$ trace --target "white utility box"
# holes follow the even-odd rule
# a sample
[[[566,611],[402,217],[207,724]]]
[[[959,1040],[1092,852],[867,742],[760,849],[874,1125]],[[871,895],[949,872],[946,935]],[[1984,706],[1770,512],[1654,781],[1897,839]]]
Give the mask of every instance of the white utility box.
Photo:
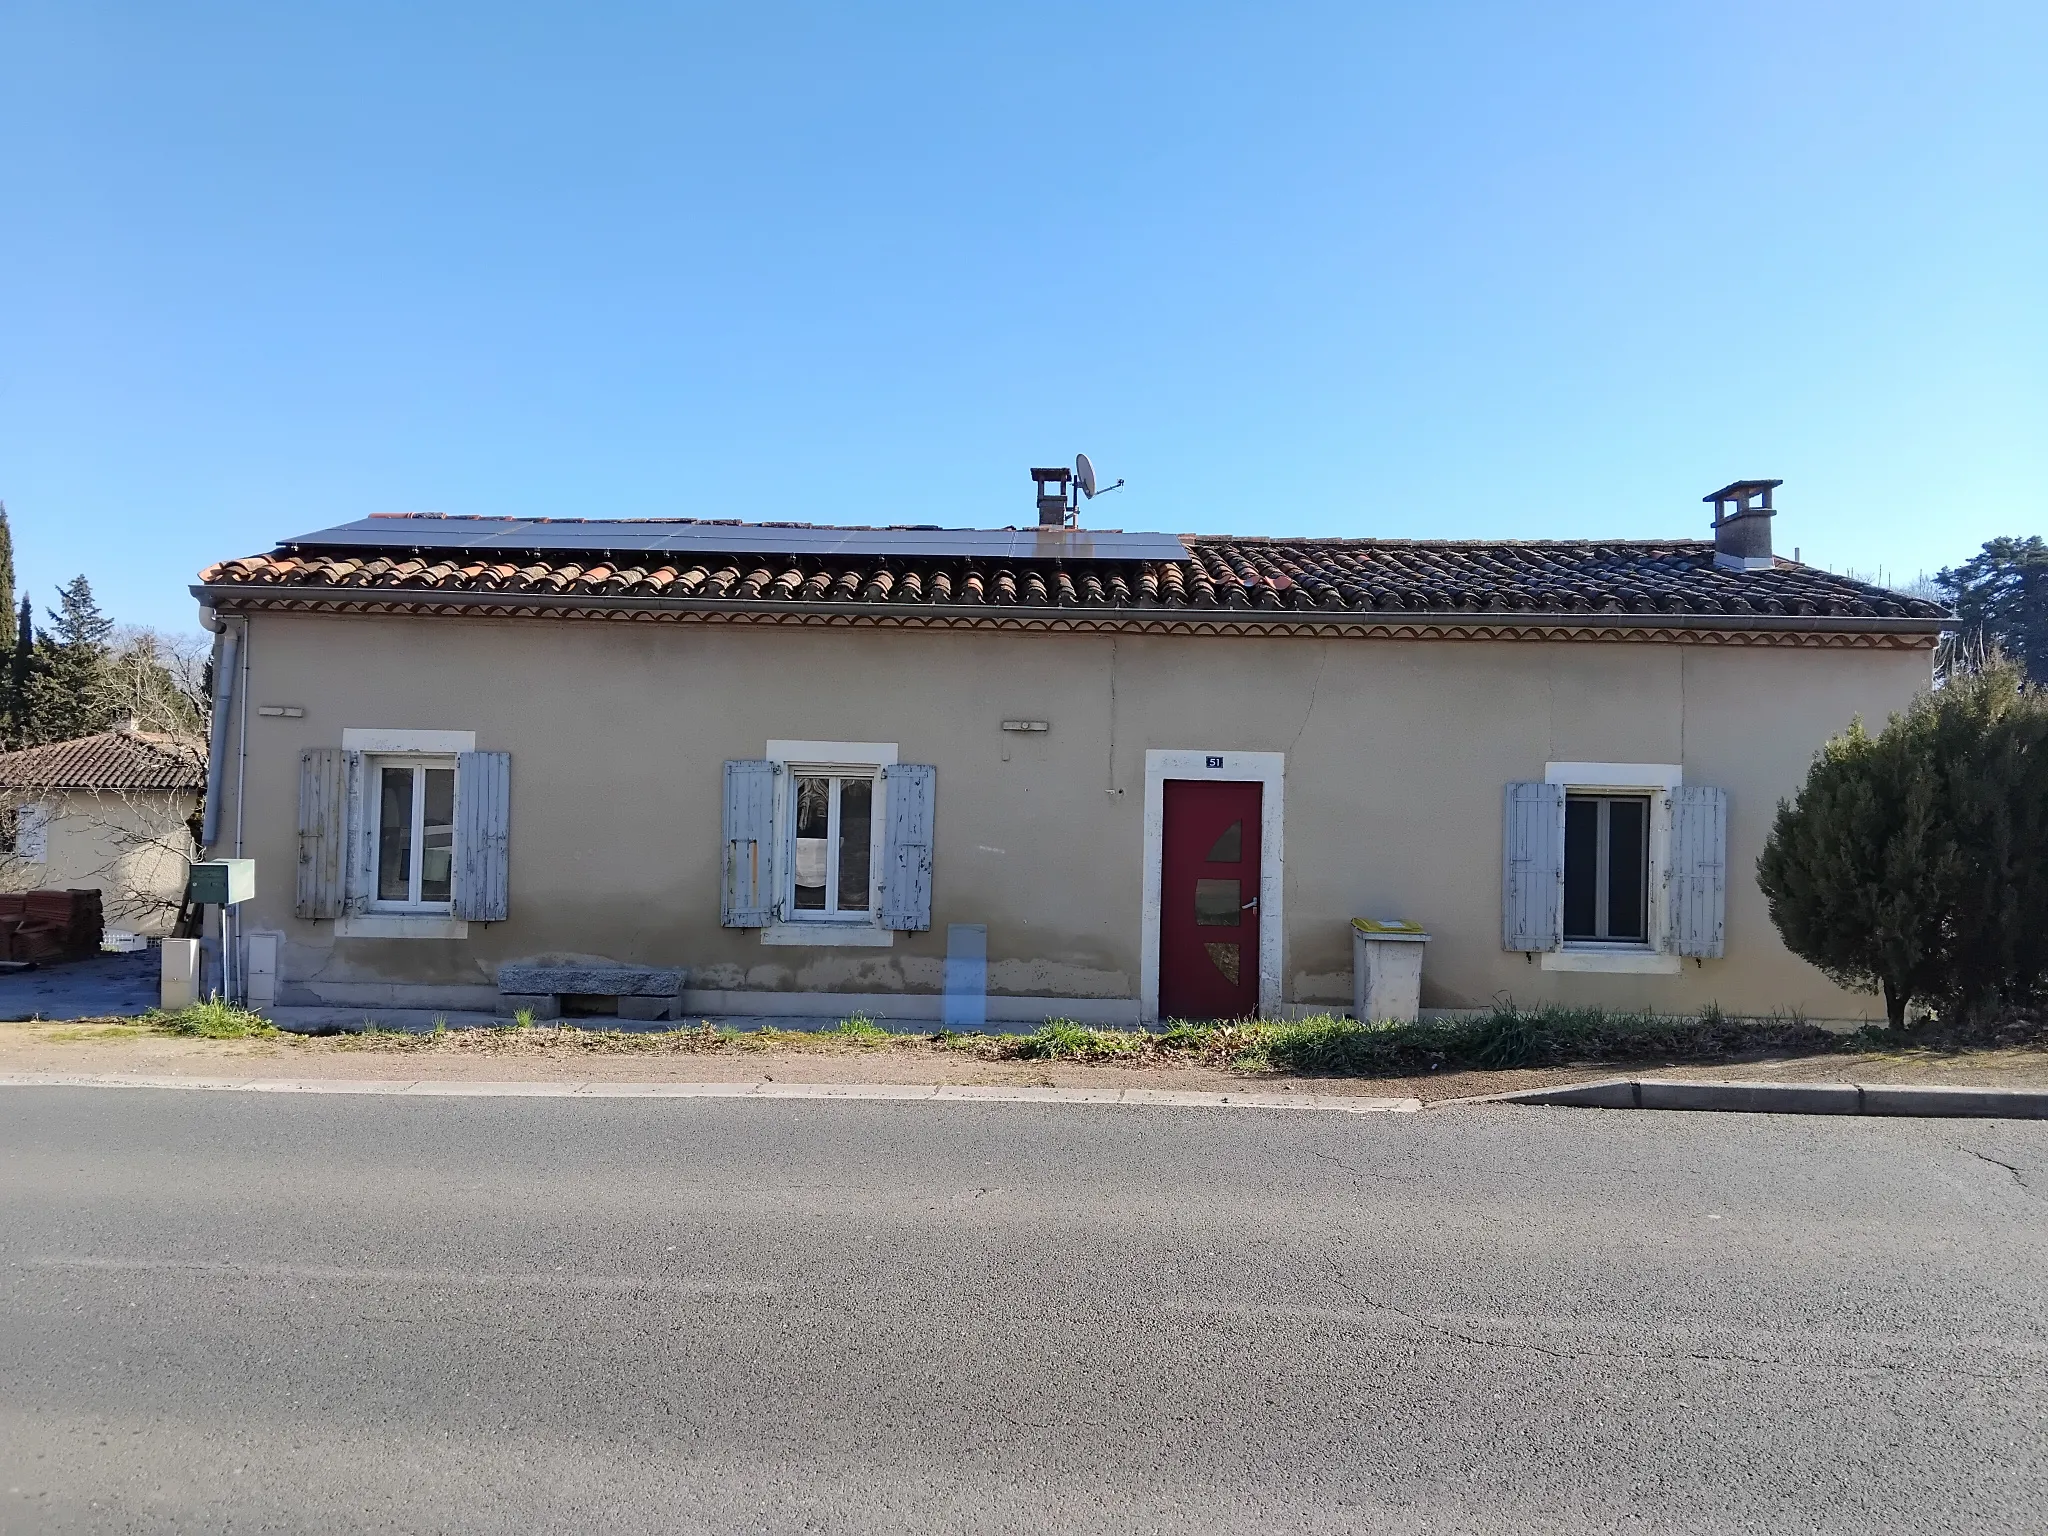
[[[1418,1019],[1423,955],[1429,936],[1417,922],[1402,920],[1354,918],[1354,1017],[1361,1022],[1412,1022]]]
[[[161,942],[160,1007],[166,1011],[175,1011],[196,1004],[199,1000],[200,972],[200,941],[195,938],[166,938]]]
[[[282,935],[274,932],[251,932],[243,939],[244,953],[243,989],[245,1006],[255,1012],[267,1012],[275,1003]]]

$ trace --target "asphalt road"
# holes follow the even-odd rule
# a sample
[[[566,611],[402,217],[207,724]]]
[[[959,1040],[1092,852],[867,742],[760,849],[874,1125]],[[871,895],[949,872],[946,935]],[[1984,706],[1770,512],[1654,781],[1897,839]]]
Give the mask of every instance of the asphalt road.
[[[1607,1530],[2025,1531],[2048,1524],[2048,1123],[1845,1120],[1487,1108],[1401,1116],[1029,1106],[327,1097],[133,1090],[0,1089],[0,1530]]]

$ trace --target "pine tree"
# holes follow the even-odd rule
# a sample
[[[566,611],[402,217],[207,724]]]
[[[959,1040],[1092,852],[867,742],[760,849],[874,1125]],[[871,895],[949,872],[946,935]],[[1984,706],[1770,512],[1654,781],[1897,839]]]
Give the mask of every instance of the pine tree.
[[[1933,583],[1952,604],[1967,636],[1980,651],[1995,648],[2019,662],[2036,685],[2048,685],[2048,544],[2038,535],[2027,538],[1998,538],[1985,543],[1980,553],[1959,567],[1942,569]]]
[[[109,673],[113,623],[100,611],[86,577],[81,574],[60,588],[58,607],[49,611],[50,627],[36,648],[34,674],[29,683],[29,720],[26,735],[31,742],[61,741],[92,734],[113,724],[121,703]]]

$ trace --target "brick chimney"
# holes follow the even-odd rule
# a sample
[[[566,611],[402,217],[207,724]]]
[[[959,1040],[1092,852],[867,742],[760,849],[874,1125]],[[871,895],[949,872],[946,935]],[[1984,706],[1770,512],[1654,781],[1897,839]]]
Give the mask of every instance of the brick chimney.
[[[1039,527],[1065,528],[1070,510],[1069,485],[1073,472],[1063,467],[1034,467],[1029,472],[1035,483]]]
[[[1714,506],[1715,566],[1722,569],[1740,571],[1772,568],[1775,562],[1772,551],[1771,519],[1775,516],[1771,492],[1782,483],[1782,479],[1736,481],[1702,498]]]

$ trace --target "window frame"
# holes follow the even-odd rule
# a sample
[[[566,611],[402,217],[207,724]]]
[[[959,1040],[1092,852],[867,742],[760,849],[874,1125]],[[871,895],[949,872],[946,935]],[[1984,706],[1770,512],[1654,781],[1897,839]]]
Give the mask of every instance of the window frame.
[[[348,901],[356,900],[358,861],[375,856],[375,842],[364,837],[364,825],[374,822],[377,812],[370,803],[374,776],[369,770],[372,759],[422,756],[454,761],[462,754],[478,750],[474,730],[348,726],[340,733],[343,752],[361,754],[362,772],[350,771],[346,823]],[[448,906],[404,909],[379,908],[373,901],[358,910],[347,907],[332,920],[334,937],[418,940],[465,939],[469,922],[453,914],[452,901]],[[458,770],[456,816],[456,858],[460,859],[460,776]],[[374,890],[374,867],[363,877]]]
[[[872,923],[879,909],[883,812],[881,766],[793,763],[786,766],[790,811],[779,839],[780,866],[776,899],[779,919],[793,923]],[[822,908],[799,908],[796,903],[797,785],[804,778],[824,778],[832,787],[828,795],[824,890],[826,905]],[[862,782],[870,784],[868,900],[865,908],[839,909],[842,808],[844,785]]]
[[[454,908],[454,866],[460,855],[459,841],[461,820],[455,797],[458,792],[457,759],[452,755],[424,752],[366,753],[364,763],[367,844],[370,855],[368,913],[396,916],[452,917]],[[412,836],[407,885],[409,896],[403,902],[374,895],[379,883],[383,824],[382,775],[387,768],[408,767],[413,773],[411,832]],[[445,901],[425,901],[417,895],[424,881],[426,814],[425,773],[433,769],[444,769],[451,774],[449,840],[451,864],[450,895]]]
[[[771,856],[774,861],[770,923],[760,930],[763,945],[893,947],[895,932],[881,925],[882,885],[887,847],[887,797],[883,771],[898,763],[897,744],[806,740],[770,740],[764,756],[775,765]],[[869,852],[869,904],[866,911],[837,911],[837,832],[840,809],[837,793],[830,811],[826,910],[795,908],[796,783],[799,778],[818,776],[844,780],[865,779],[872,783]]]
[[[1539,953],[1539,963],[1544,970],[1676,975],[1681,968],[1680,957],[1670,950],[1668,881],[1672,819],[1670,791],[1684,783],[1681,764],[1606,762],[1548,762],[1545,780],[1565,789],[1558,813],[1562,819],[1573,796],[1648,797],[1645,940],[1563,938],[1560,912],[1560,948]],[[1567,847],[1562,824],[1558,830],[1560,853]]]
[[[49,864],[49,838],[51,826],[57,819],[55,802],[49,798],[32,798],[12,803],[5,810],[11,828],[4,856],[23,864],[44,865]]]
[[[1656,795],[1637,793],[1568,791],[1566,798],[1567,831],[1563,846],[1567,926],[1569,922],[1572,857],[1570,814],[1574,803],[1595,807],[1596,827],[1593,880],[1593,934],[1572,935],[1567,927],[1560,939],[1568,945],[1628,949],[1651,947],[1652,934],[1650,899],[1650,829],[1656,813]],[[1613,807],[1619,804],[1643,807],[1642,841],[1637,865],[1638,907],[1643,933],[1641,938],[1614,934],[1612,916],[1614,867],[1611,855]]]

